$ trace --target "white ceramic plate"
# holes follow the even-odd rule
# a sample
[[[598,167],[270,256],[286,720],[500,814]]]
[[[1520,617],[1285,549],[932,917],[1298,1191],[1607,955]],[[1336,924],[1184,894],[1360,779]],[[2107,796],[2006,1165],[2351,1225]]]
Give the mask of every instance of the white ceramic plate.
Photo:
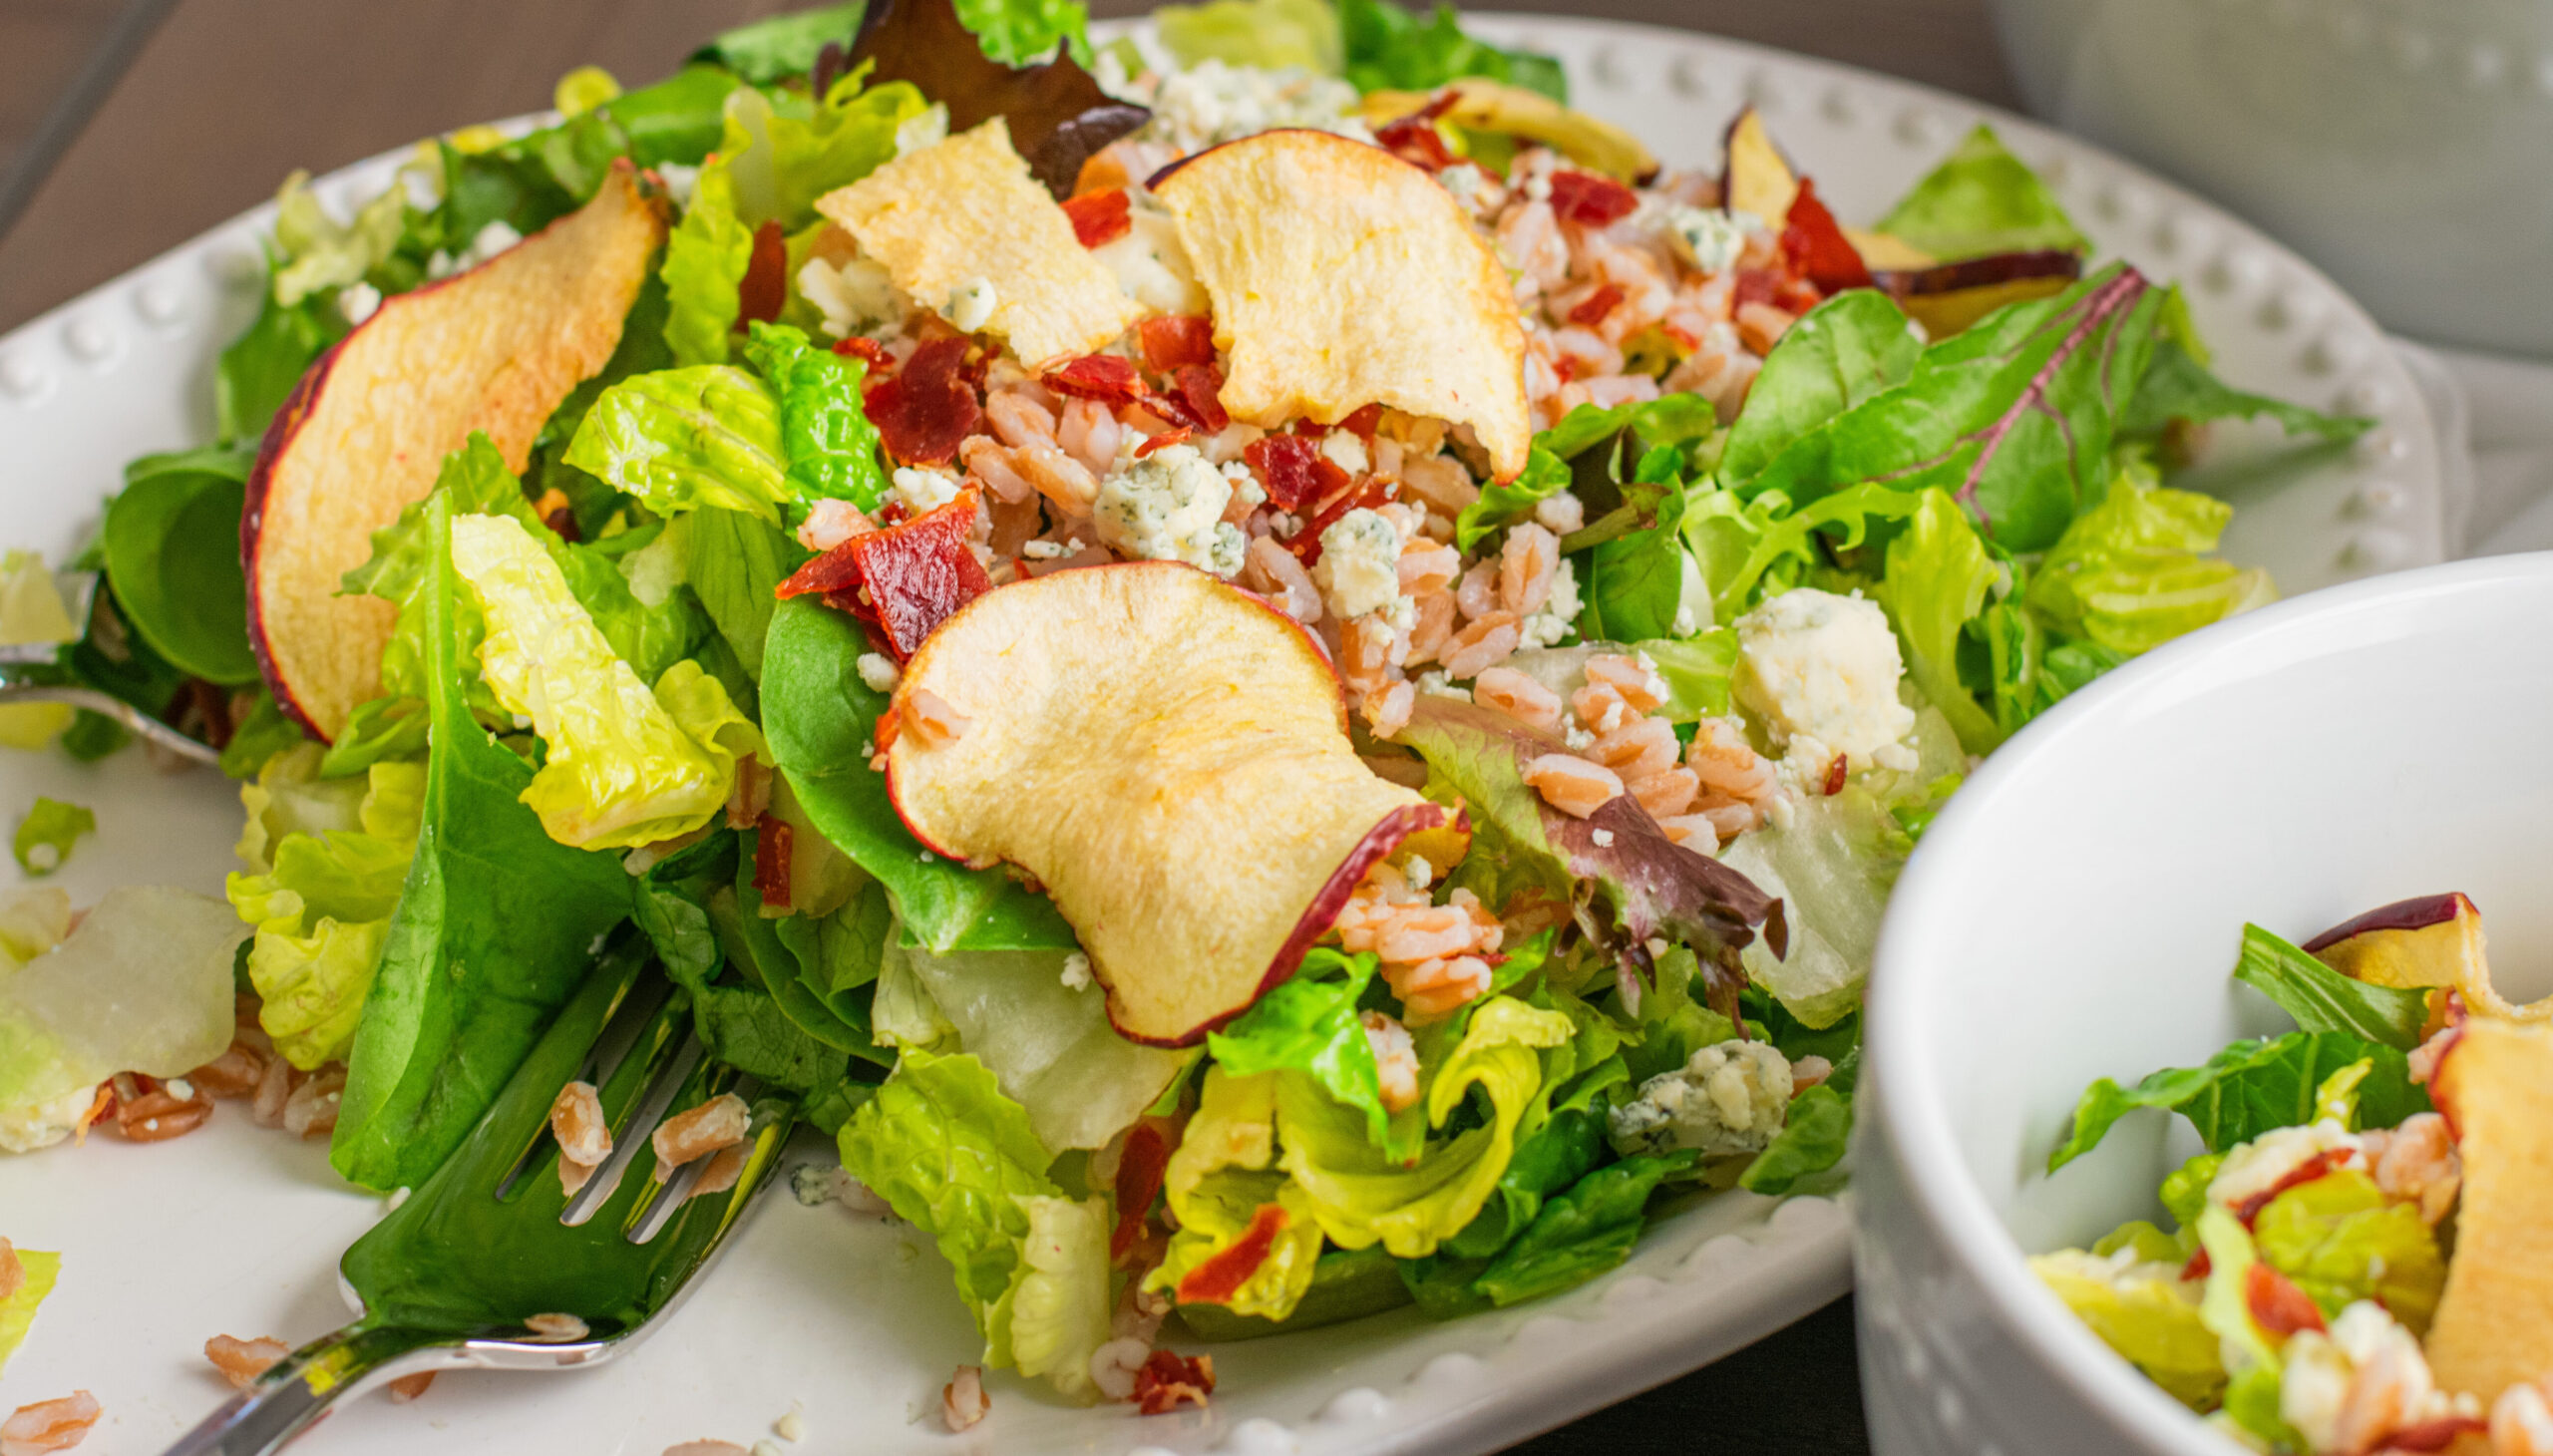
[[[1662,1221],[1621,1272],[1555,1300],[1440,1326],[1411,1312],[1216,1350],[1222,1386],[1210,1410],[1149,1419],[1051,1406],[1004,1378],[987,1422],[953,1442],[932,1415],[940,1382],[977,1347],[939,1260],[913,1232],[774,1199],[671,1328],[623,1362],[558,1377],[447,1375],[422,1403],[368,1401],[336,1416],[306,1449],[379,1453],[562,1451],[653,1455],[672,1441],[712,1435],[749,1444],[798,1400],[817,1449],[1276,1453],[1461,1452],[1494,1449],[1727,1353],[1841,1294],[1849,1279],[1846,1218],[1832,1201],[1728,1195]],[[1923,88],[1777,53],[1665,30],[1555,19],[1481,17],[1482,31],[1562,55],[1587,107],[1645,136],[1670,166],[1713,166],[1729,115],[1750,99],[1847,220],[1869,219],[1983,117],[2049,178],[2102,250],[2186,283],[2224,374],[2241,386],[2380,418],[2359,448],[2246,496],[2228,549],[2297,590],[2440,556],[2437,446],[2411,382],[2369,319],[2321,276],[2247,227],[2118,162],[2022,121]],[[233,1106],[187,1140],[0,1160],[0,1230],[26,1247],[67,1251],[63,1282],[0,1385],[0,1408],[88,1387],[108,1410],[96,1446],[144,1454],[181,1433],[224,1394],[199,1351],[214,1332],[308,1340],[344,1319],[332,1263],[379,1209],[332,1180],[320,1150],[250,1127]],[[209,361],[252,313],[263,206],[0,339],[0,541],[59,554],[79,548],[132,455],[199,443],[209,430]],[[230,786],[204,772],[160,779],[129,754],[97,769],[15,754],[0,759],[0,820],[43,792],[95,807],[101,827],[60,878],[78,900],[140,880],[218,890],[240,818]],[[385,185],[396,156],[323,179],[318,194],[343,212]],[[2228,455],[2258,447],[2257,434],[2230,431]]]

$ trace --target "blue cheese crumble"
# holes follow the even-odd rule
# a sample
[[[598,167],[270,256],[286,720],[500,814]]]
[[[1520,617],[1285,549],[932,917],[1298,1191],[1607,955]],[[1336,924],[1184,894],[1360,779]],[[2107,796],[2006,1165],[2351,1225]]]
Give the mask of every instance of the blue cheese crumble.
[[[1635,1099],[1609,1111],[1611,1144],[1625,1156],[1690,1148],[1710,1157],[1760,1152],[1783,1127],[1794,1085],[1791,1065],[1779,1051],[1761,1041],[1731,1039],[1695,1051],[1684,1067],[1649,1078]]]
[[[1361,98],[1353,84],[1296,67],[1274,68],[1234,66],[1214,57],[1165,76],[1147,102],[1155,117],[1138,136],[1143,140],[1170,142],[1187,153],[1278,128],[1324,130],[1370,143],[1373,137],[1360,118]]]
[[[988,278],[976,277],[959,284],[951,292],[938,311],[951,326],[965,333],[975,333],[984,328],[997,306],[998,298],[995,288]]]
[[[1391,522],[1373,510],[1360,508],[1346,513],[1320,535],[1321,556],[1311,572],[1329,610],[1343,621],[1391,609],[1400,596],[1398,566],[1402,544],[1400,534]]]
[[[1242,566],[1246,541],[1238,528],[1221,520],[1233,498],[1232,482],[1194,447],[1179,444],[1127,462],[1102,482],[1093,507],[1096,530],[1103,543],[1127,556],[1183,561],[1227,578]]]
[[[1519,650],[1556,646],[1566,641],[1575,632],[1575,622],[1583,607],[1572,561],[1565,557],[1558,563],[1545,604],[1519,623]]]
[[[1705,275],[1723,273],[1734,265],[1746,242],[1747,230],[1736,216],[1724,209],[1676,205],[1667,211],[1667,227],[1676,251]]]
[[[915,517],[955,501],[961,486],[957,479],[942,473],[925,469],[901,467],[894,470],[892,481],[894,493]]]
[[[1913,728],[1915,714],[1899,698],[1898,684],[1903,671],[1898,640],[1877,602],[1802,586],[1770,599],[1734,623],[1740,651],[1734,686],[1740,702],[1763,718],[1784,743],[1795,737],[1812,738],[1862,764],[1899,741]]]

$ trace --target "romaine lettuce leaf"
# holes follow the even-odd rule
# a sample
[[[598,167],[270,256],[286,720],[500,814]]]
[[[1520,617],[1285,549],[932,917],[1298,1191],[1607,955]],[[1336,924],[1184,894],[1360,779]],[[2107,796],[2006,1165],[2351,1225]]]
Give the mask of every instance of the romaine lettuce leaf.
[[[765,18],[720,33],[691,56],[694,62],[718,65],[757,85],[770,85],[792,77],[809,75],[826,44],[837,44],[847,50],[859,28],[865,4],[853,3],[827,6]]]
[[[2390,1127],[2429,1106],[2425,1092],[2411,1080],[2403,1053],[2343,1032],[2297,1032],[2278,1038],[2232,1043],[2201,1067],[2158,1070],[2127,1090],[2106,1077],[2091,1084],[2078,1102],[2070,1135],[2049,1156],[2051,1172],[2094,1148],[2121,1116],[2140,1108],[2166,1108],[2188,1119],[2211,1151],[2221,1153],[2273,1128],[2306,1124],[2318,1117],[2318,1092],[2329,1077],[2364,1059],[2372,1066],[2358,1088],[2362,1127]]]
[[[1416,1156],[1425,1134],[1425,1122],[1413,1107],[1397,1119],[1383,1106],[1376,1061],[1357,1006],[1380,964],[1370,952],[1349,955],[1328,946],[1309,950],[1294,975],[1263,996],[1244,1015],[1209,1037],[1208,1048],[1217,1065],[1234,1078],[1286,1069],[1309,1077],[1340,1104],[1364,1115],[1371,1142],[1395,1162],[1405,1163]]]
[[[1097,1395],[1090,1369],[1091,1358],[1111,1336],[1112,1308],[1109,1246],[1111,1223],[1106,1200],[1094,1197],[1078,1201],[1060,1197],[1024,1196],[1017,1199],[1027,1218],[1016,1274],[986,1316],[989,1347],[1006,1349],[1022,1376],[1045,1378],[1058,1392],[1077,1400]]]
[[[2179,1400],[2199,1411],[2214,1407],[2227,1380],[2215,1334],[2202,1319],[2198,1300],[2169,1271],[2133,1266],[2122,1272],[2101,1254],[2071,1250],[2030,1259],[2031,1272],[2107,1344]]]
[[[564,456],[565,462],[632,496],[659,516],[708,507],[750,514],[776,526],[782,523],[782,504],[792,501],[778,399],[755,375],[733,366],[710,365],[638,375],[606,390],[591,408]]]
[[[288,177],[277,193],[273,240],[283,256],[271,279],[271,297],[288,310],[310,298],[357,282],[395,250],[404,231],[407,199],[403,185],[392,185],[363,205],[350,222],[341,224],[329,215],[309,188],[309,174],[297,170]]]
[[[261,998],[260,1023],[290,1063],[306,1071],[347,1056],[413,857],[422,815],[426,771],[418,763],[384,762],[369,769],[356,829],[290,833],[274,841],[263,873],[228,876],[226,894],[240,919],[256,928],[246,969]],[[264,784],[243,787],[243,800],[251,809],[250,837],[263,834],[259,798],[271,799],[273,791]],[[277,782],[316,753],[296,750],[264,778]]]
[[[2069,525],[2031,574],[2026,591],[2027,605],[2057,631],[2130,656],[2274,598],[2276,592],[2266,572],[2211,557],[2233,508],[2212,498],[2155,485],[2148,470],[2133,464],[2116,474],[2105,497]]]
[[[464,696],[460,603],[470,595],[449,560],[454,503],[440,494],[429,498],[423,534],[433,552],[417,595],[426,647],[426,696],[432,727],[419,848],[394,913],[367,1009],[358,1027],[331,1152],[332,1165],[352,1183],[381,1190],[419,1185],[463,1139],[590,967],[596,942],[628,912],[630,888],[617,859],[559,846],[522,802],[535,770],[479,727]]]
[[[1644,1226],[1646,1200],[1664,1178],[1690,1169],[1699,1156],[1688,1149],[1661,1155],[1638,1155],[1595,1170],[1543,1205],[1533,1223],[1486,1268],[1473,1285],[1499,1307],[1550,1294],[1578,1285],[1621,1264],[1628,1257]]]
[[[1145,1288],[1173,1293],[1186,1303],[1215,1303],[1238,1314],[1282,1321],[1312,1284],[1323,1236],[1303,1189],[1276,1167],[1277,1084],[1294,1074],[1276,1072],[1235,1077],[1210,1064],[1203,1079],[1199,1103],[1165,1169],[1164,1196],[1176,1224],[1163,1263],[1145,1278]],[[1265,1255],[1240,1282],[1214,1299],[1197,1289],[1181,1290],[1193,1273],[1233,1247],[1262,1222],[1275,1225]]]
[[[1945,161],[1918,182],[1875,227],[1947,262],[1999,253],[2049,250],[2087,253],[2091,243],[2070,221],[2048,186],[2024,164],[2010,154],[1988,125],[1980,123]]]
[[[733,784],[736,760],[761,750],[760,734],[734,709],[721,685],[693,662],[677,662],[659,678],[652,693],[600,632],[540,544],[512,517],[465,515],[452,521],[452,566],[478,603],[488,628],[481,650],[483,676],[504,710],[530,719],[548,752],[525,798],[554,840],[579,849],[630,847],[689,834],[722,810]]]
[[[862,390],[866,364],[811,345],[801,330],[757,322],[745,346],[746,356],[777,396],[780,438],[789,482],[799,500],[844,499],[866,512],[875,512],[885,498],[889,482],[880,458],[878,433],[865,414]]]
[[[1799,1180],[1835,1167],[1847,1153],[1854,1112],[1852,1096],[1857,1081],[1859,1051],[1857,1047],[1836,1064],[1826,1079],[1795,1096],[1788,1108],[1784,1127],[1739,1177],[1739,1185],[1751,1192],[1772,1196],[1789,1193]]]
[[[943,954],[896,942],[893,936],[884,954],[904,961],[956,1033],[961,1046],[993,1072],[1003,1091],[1022,1105],[1041,1144],[1056,1151],[1100,1149],[1143,1115],[1192,1059],[1193,1054],[1140,1045],[1118,1035],[1107,1019],[1105,990],[1086,978],[1076,987],[1063,979],[1070,950],[954,950]]]
[[[1947,492],[1926,489],[1907,529],[1888,545],[1885,573],[1874,593],[1889,613],[1907,652],[1907,673],[1927,700],[1947,717],[1968,752],[1985,754],[2001,743],[2006,731],[1962,681],[1958,666],[1958,648],[1967,623],[1979,615],[2002,576],[1967,515]]]
[[[2213,1206],[2202,1213],[2194,1228],[2211,1264],[2199,1308],[2201,1320],[2218,1339],[2221,1355],[2231,1374],[2223,1399],[2224,1414],[2269,1449],[2306,1450],[2311,1447],[2280,1415],[2283,1366],[2278,1340],[2253,1319],[2247,1294],[2250,1274],[2260,1261],[2250,1235],[2231,1213]]]
[[[1748,976],[1802,1022],[1813,1028],[1832,1025],[1860,1005],[1887,901],[1912,845],[1884,803],[1863,784],[1851,784],[1835,795],[1813,796],[1796,805],[1787,825],[1768,825],[1735,840],[1721,853],[1720,862],[1784,904],[1791,928],[1785,953],[1777,955],[1759,938],[1739,953]]]
[[[953,0],[958,19],[974,34],[987,58],[1018,68],[1054,53],[1059,45],[1068,46],[1076,60],[1087,66],[1092,60],[1087,34],[1087,6],[1080,0]]]
[[[910,1223],[929,1235],[952,1268],[958,1292],[988,1336],[988,1363],[1005,1364],[1010,1352],[995,1342],[994,1306],[1009,1292],[1026,1263],[1022,1254],[1030,1232],[1030,1200],[1061,1198],[1061,1190],[1047,1174],[1052,1155],[1036,1140],[1024,1110],[1001,1093],[991,1072],[973,1057],[909,1049],[886,1084],[846,1122],[838,1139],[844,1167]]]
[[[677,367],[701,367],[726,363],[733,326],[738,313],[740,287],[749,267],[755,231],[739,217],[730,168],[713,162],[695,179],[692,198],[679,223],[670,231],[660,272],[668,296],[663,336]]]
[[[1209,0],[1201,4],[1163,5],[1152,14],[1162,44],[1181,68],[1193,68],[1209,58],[1234,66],[1269,68],[1294,67],[1322,74],[1337,74],[1345,61],[1338,12],[1325,0]]]
[[[1544,1081],[1537,1048],[1566,1045],[1578,1029],[1568,1016],[1501,995],[1478,1005],[1461,1040],[1435,1070],[1425,1101],[1428,1126],[1441,1131],[1475,1085],[1483,1090],[1491,1107],[1488,1121],[1430,1145],[1414,1166],[1399,1166],[1373,1145],[1363,1114],[1338,1103],[1306,1075],[1275,1073],[1278,1163],[1302,1192],[1321,1232],[1342,1249],[1356,1250],[1379,1242],[1397,1258],[1423,1258],[1470,1223],[1492,1194],[1514,1151],[1515,1138]]]
[[[2329,1318],[2359,1299],[2374,1299],[2415,1335],[2425,1335],[2443,1288],[2447,1269],[2435,1237],[2416,1204],[2388,1199],[2365,1172],[2343,1168],[2282,1191],[2262,1208],[2251,1230],[2261,1258],[2302,1286]]]

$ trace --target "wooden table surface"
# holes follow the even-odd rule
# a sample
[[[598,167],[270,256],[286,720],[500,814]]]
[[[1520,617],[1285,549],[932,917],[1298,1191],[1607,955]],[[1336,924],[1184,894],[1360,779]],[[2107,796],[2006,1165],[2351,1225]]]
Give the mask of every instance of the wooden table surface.
[[[1,331],[122,272],[262,199],[295,167],[317,174],[457,124],[547,108],[554,78],[576,64],[597,63],[629,82],[666,73],[707,34],[791,6],[780,0],[0,0],[0,302]],[[1721,1362],[1515,1448],[1539,1456],[1644,1456],[1701,1451],[1770,1456],[1846,1456],[1866,1450],[1849,1297]],[[2016,102],[1979,0],[1583,0],[1532,8],[1673,25],[1783,47],[1903,76],[2007,106]],[[1130,0],[1098,0],[1093,13],[1118,16],[1148,8]]]

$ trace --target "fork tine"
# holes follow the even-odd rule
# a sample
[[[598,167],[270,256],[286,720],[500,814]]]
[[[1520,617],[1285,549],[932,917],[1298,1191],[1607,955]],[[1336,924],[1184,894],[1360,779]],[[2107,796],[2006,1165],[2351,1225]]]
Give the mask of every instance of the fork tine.
[[[669,981],[657,975],[641,978],[621,991],[604,1027],[569,1081],[581,1081],[598,1088],[606,1085],[664,1011],[674,991]],[[524,1179],[544,1163],[543,1154],[556,1146],[547,1120],[544,1121],[498,1188],[495,1196],[502,1202],[512,1201]]]
[[[649,1244],[687,1202],[712,1163],[726,1150],[700,1155],[665,1178],[660,1169],[658,1175],[663,1181],[631,1211],[626,1236],[631,1244]],[[700,1097],[686,1100],[692,1106],[732,1092],[750,1105],[763,1089],[758,1078],[736,1075],[730,1068],[717,1068],[700,1090]],[[758,1130],[748,1126],[747,1143],[752,1143]]]
[[[665,1042],[651,1059],[646,1087],[613,1131],[613,1150],[561,1212],[559,1223],[571,1227],[582,1226],[616,1191],[623,1176],[706,1053],[696,1034],[687,1032],[678,1042]]]

